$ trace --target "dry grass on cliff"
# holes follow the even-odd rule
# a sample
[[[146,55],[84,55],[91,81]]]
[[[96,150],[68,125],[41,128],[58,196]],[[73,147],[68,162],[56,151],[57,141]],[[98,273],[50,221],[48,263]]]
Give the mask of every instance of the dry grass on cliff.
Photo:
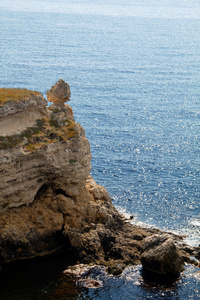
[[[25,89],[9,88],[0,88],[0,107],[8,102],[15,101],[23,101],[29,99],[30,97],[39,95],[40,93],[36,91],[33,91]]]
[[[69,139],[78,137],[78,133],[75,127],[75,122],[70,120],[66,120],[65,126],[60,126],[57,121],[46,117],[45,118],[38,120],[36,126],[28,128],[21,133],[16,135],[10,136],[0,136],[0,150],[4,150],[13,148],[17,146],[23,146],[24,150],[30,152],[34,152],[41,149],[45,149],[49,144],[56,142],[62,142],[66,143]]]

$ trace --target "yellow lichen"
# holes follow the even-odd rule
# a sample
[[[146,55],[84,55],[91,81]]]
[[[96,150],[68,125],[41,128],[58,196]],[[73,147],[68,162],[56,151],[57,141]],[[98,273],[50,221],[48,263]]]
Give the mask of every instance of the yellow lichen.
[[[68,133],[67,134],[66,138],[67,140],[71,138],[76,138],[77,136],[77,132],[75,131],[71,131]]]
[[[29,151],[34,152],[36,149],[35,145],[31,144],[28,144],[25,146],[25,150]]]

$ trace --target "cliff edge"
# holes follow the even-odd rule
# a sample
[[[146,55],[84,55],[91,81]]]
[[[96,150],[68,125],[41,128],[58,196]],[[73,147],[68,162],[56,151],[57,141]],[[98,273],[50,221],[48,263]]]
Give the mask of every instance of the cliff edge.
[[[0,96],[3,92],[3,98],[0,97],[0,263],[49,254],[62,248],[76,256],[77,260],[88,263],[93,262],[108,265],[113,273],[117,272],[122,269],[125,265],[139,263],[142,240],[157,231],[137,227],[129,223],[115,208],[112,204],[111,197],[104,187],[98,185],[90,175],[91,165],[90,145],[80,124],[75,122],[72,109],[64,102],[69,101],[71,94],[68,84],[60,79],[47,93],[48,99],[54,103],[47,108],[47,102],[40,93],[24,90],[12,90],[12,97],[10,89],[0,89]]]

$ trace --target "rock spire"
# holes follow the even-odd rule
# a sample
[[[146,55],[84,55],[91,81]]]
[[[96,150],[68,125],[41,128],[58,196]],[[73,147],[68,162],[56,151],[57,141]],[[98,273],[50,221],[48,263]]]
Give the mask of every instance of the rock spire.
[[[51,88],[47,93],[47,99],[49,102],[53,102],[55,106],[56,105],[59,106],[63,106],[65,102],[69,101],[71,96],[71,93],[69,85],[61,79],[55,84],[55,85],[51,87]]]

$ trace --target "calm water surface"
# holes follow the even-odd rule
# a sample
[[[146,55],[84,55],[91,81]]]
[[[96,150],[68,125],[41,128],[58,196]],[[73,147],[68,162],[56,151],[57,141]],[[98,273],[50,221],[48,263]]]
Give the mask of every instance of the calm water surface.
[[[123,1],[123,5],[118,1],[73,1],[29,0],[25,3],[18,0],[0,0],[0,86],[26,88],[38,90],[44,94],[60,77],[70,84],[72,92],[71,103],[76,119],[86,129],[86,135],[90,142],[92,155],[92,174],[96,181],[107,188],[113,199],[113,203],[126,214],[134,214],[134,223],[155,227],[187,235],[187,242],[193,245],[199,245],[200,211],[199,197],[200,173],[199,135],[200,131],[199,79],[200,75],[200,2],[193,0],[177,1],[163,0]],[[35,299],[46,293],[45,299],[138,299],[200,299],[199,277],[194,269],[187,267],[186,272],[170,287],[153,286],[145,281],[139,269],[132,270],[131,280],[127,281],[121,278],[109,278],[103,288],[94,291],[83,289],[71,278],[65,284],[60,277],[61,267],[54,271],[51,280],[44,273],[39,284],[30,278],[29,284],[23,280],[15,281],[16,277],[23,278],[22,273],[18,276],[16,270],[11,272],[16,275],[10,281],[15,288],[10,290],[6,285],[7,294],[2,290],[4,299]],[[59,298],[54,295],[56,285],[65,292],[66,298]],[[70,296],[70,288],[77,291]],[[23,290],[27,290],[24,298]],[[46,289],[46,284],[52,287]],[[18,298],[16,291],[20,294]],[[37,291],[37,295],[32,292]]]

